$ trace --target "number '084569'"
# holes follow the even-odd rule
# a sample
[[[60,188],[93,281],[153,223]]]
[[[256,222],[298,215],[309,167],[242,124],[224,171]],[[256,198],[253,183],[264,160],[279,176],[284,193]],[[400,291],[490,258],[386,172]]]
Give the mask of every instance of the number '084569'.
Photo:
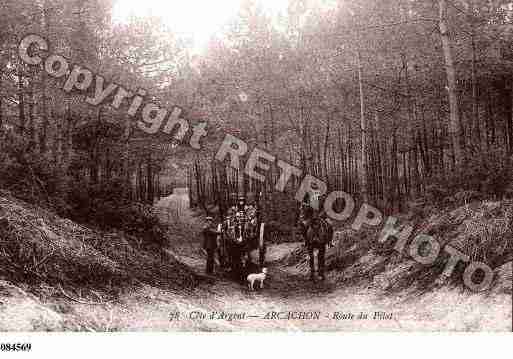
[[[1,343],[0,346],[0,351],[4,352],[7,351],[30,351],[31,349],[31,344],[29,343],[23,343],[25,344],[19,343]]]

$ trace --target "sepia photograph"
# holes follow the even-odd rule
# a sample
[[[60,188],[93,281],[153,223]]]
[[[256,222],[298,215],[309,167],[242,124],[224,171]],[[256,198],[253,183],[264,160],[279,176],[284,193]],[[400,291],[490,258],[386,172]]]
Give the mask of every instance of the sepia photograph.
[[[38,351],[38,345],[20,334],[61,333],[63,342],[73,333],[91,337],[108,333],[167,333],[159,339],[165,342],[178,333],[307,333],[311,338],[319,333],[493,333],[500,335],[513,331],[512,307],[513,257],[513,0],[0,0],[0,353]],[[264,344],[257,338],[241,351]]]

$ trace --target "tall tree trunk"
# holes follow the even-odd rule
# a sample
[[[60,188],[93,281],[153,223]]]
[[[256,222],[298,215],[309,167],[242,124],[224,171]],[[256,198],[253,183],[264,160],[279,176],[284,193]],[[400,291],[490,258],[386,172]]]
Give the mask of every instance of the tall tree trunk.
[[[397,128],[395,128],[393,133],[392,146],[392,155],[391,155],[393,163],[392,166],[392,177],[391,181],[393,197],[392,200],[392,206],[395,210],[396,207],[393,205],[397,205],[398,210],[401,211],[401,187],[399,175],[399,170],[398,155],[399,157],[398,149],[397,132]]]
[[[426,124],[426,119],[424,107],[422,105],[421,109],[422,121],[423,126],[422,129],[422,135],[419,134],[419,148],[421,151],[423,162],[424,175],[431,176],[432,166],[431,147],[433,143],[428,141],[428,132]]]
[[[416,127],[418,122],[417,115],[417,100],[412,90],[409,75],[409,65],[406,53],[403,53],[403,66],[405,73],[405,77],[407,96],[409,120],[408,123],[408,132],[410,139],[408,155],[410,175],[410,181],[409,193],[412,198],[416,197],[418,193],[419,180],[418,171],[417,143],[415,133],[416,135],[415,125]]]
[[[381,131],[380,120],[378,113],[376,112],[375,116],[376,136],[376,154],[377,178],[378,198],[381,202],[381,207],[384,207],[384,177],[383,179],[384,166],[385,164],[383,163],[384,157],[382,140],[382,136],[380,136]]]
[[[69,166],[71,148],[72,146],[72,119],[71,106],[68,101],[66,111],[63,134],[62,137],[62,146],[61,144],[62,151],[62,155],[61,166],[63,171],[66,172]]]
[[[0,70],[0,136],[3,132],[3,93],[2,95],[3,89],[3,73],[1,69]]]
[[[445,63],[448,87],[450,110],[450,116],[449,131],[454,155],[453,160],[455,168],[459,168],[463,159],[463,151],[461,141],[461,137],[459,107],[457,95],[457,88],[456,75],[453,57],[452,54],[451,42],[447,20],[448,13],[447,0],[439,0],[439,22],[441,38]]]
[[[509,113],[509,117],[507,120],[507,126],[509,143],[508,152],[510,155],[513,154],[513,82],[511,82],[510,85],[511,86],[510,93],[510,102],[509,106],[510,110]]]
[[[55,133],[53,147],[53,152],[54,164],[59,168],[62,162],[62,144],[63,140],[62,125],[62,120],[59,115],[56,120]],[[91,166],[95,166],[95,160],[91,161]],[[96,172],[92,170],[91,173],[93,174]]]
[[[324,145],[323,164],[323,168],[325,181],[328,186],[328,188],[330,188],[330,184],[328,170],[328,162],[327,164],[328,158],[327,160],[328,154],[328,150],[330,135],[331,113],[328,117],[327,121],[325,137]]]
[[[486,125],[487,123],[486,133],[486,138],[487,148],[489,148],[495,141],[495,124],[493,106],[493,99],[492,94],[490,89],[488,89],[487,92],[487,118]]]
[[[138,179],[138,191],[137,200],[141,202],[143,202],[144,196],[144,190],[143,171],[143,164],[141,160],[138,163],[138,171],[137,175]]]
[[[365,102],[363,83],[363,66],[361,56],[361,51],[359,43],[360,40],[358,35],[357,44],[358,48],[357,49],[358,75],[359,84],[360,106],[360,123],[361,145],[361,151],[359,160],[360,168],[358,172],[360,179],[360,188],[362,200],[365,202],[368,202],[367,184],[367,171],[366,148],[366,140],[367,142],[366,133]]]
[[[151,154],[150,154],[147,160],[147,168],[146,166],[147,172],[147,202],[148,204],[152,205],[154,201],[154,187],[153,168],[152,163]]]
[[[42,87],[43,85],[42,96],[43,97],[42,102],[41,114],[42,120],[41,129],[39,133],[39,147],[42,154],[46,153],[48,149],[47,140],[49,122],[48,117],[47,109],[46,86],[45,81],[43,80]],[[45,78],[44,71],[42,77]]]
[[[31,75],[29,91],[29,126],[28,124],[30,143],[29,148],[31,152],[34,148],[35,144],[35,132],[34,109],[35,104],[34,95],[34,87],[35,75],[34,71],[31,71]]]
[[[41,129],[39,133],[39,147],[40,153],[45,154],[48,148],[47,143],[47,137],[49,122],[48,118],[47,101],[47,90],[46,86],[47,78],[46,71],[43,71],[41,77],[42,96],[41,111],[41,116],[42,120]],[[51,40],[49,37],[50,33],[49,5],[47,0],[45,0],[43,6],[44,6],[43,13],[46,39]]]
[[[132,192],[132,186],[130,172],[130,148],[131,126],[131,118],[128,116],[126,116],[125,121],[124,135],[123,137],[124,145],[123,168],[123,172],[124,186],[123,190],[125,199],[126,197],[128,200]]]
[[[18,79],[18,102],[19,124],[19,133],[23,135],[25,131],[26,120],[25,115],[25,106],[23,90],[23,73],[21,68],[21,64],[20,66],[17,73]]]
[[[471,37],[472,47],[472,67],[471,65],[472,73],[472,110],[474,126],[474,136],[472,136],[478,151],[481,149],[481,136],[479,118],[479,102],[478,95],[477,72],[477,59],[475,35],[475,27],[472,23]]]

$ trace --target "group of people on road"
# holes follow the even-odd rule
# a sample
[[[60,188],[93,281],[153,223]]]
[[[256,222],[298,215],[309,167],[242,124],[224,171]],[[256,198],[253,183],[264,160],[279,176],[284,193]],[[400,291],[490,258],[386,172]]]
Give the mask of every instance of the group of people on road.
[[[256,207],[252,206],[246,206],[245,197],[240,197],[236,205],[231,208],[224,223],[216,224],[212,217],[207,217],[207,223],[203,230],[203,248],[207,254],[206,269],[206,274],[213,274],[215,265],[215,257],[217,252],[220,264],[222,264],[227,255],[232,274],[237,278],[243,280],[248,274],[260,272],[260,266],[252,262],[251,258],[243,247],[243,238],[258,235],[254,232],[244,234],[244,230],[257,231]],[[310,279],[316,281],[318,273],[321,280],[325,280],[325,259],[327,246],[332,245],[333,235],[333,226],[324,212],[317,210],[320,200],[314,190],[301,205],[297,223],[304,241],[309,256],[310,272]],[[224,231],[229,233],[232,240],[228,243],[220,243]],[[316,271],[315,258],[316,251],[318,266]]]
[[[215,258],[217,253],[220,266],[225,267],[227,262],[233,276],[238,279],[242,279],[249,274],[258,272],[258,265],[254,264],[247,252],[247,244],[243,241],[248,238],[253,238],[258,235],[257,230],[257,210],[255,206],[251,205],[246,205],[246,201],[245,197],[241,196],[235,205],[228,209],[227,216],[223,222],[216,224],[212,217],[207,217],[205,226],[203,230],[203,248],[207,254],[206,269],[206,274],[213,274],[215,265]]]

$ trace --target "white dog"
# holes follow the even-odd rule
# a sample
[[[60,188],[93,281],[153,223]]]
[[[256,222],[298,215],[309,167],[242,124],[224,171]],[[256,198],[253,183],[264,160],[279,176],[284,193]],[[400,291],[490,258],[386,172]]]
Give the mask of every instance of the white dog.
[[[249,274],[247,277],[248,286],[249,290],[253,291],[254,289],[254,283],[257,281],[261,282],[260,283],[260,289],[264,288],[263,287],[264,281],[266,278],[267,272],[267,268],[263,268],[261,273],[257,273]]]

